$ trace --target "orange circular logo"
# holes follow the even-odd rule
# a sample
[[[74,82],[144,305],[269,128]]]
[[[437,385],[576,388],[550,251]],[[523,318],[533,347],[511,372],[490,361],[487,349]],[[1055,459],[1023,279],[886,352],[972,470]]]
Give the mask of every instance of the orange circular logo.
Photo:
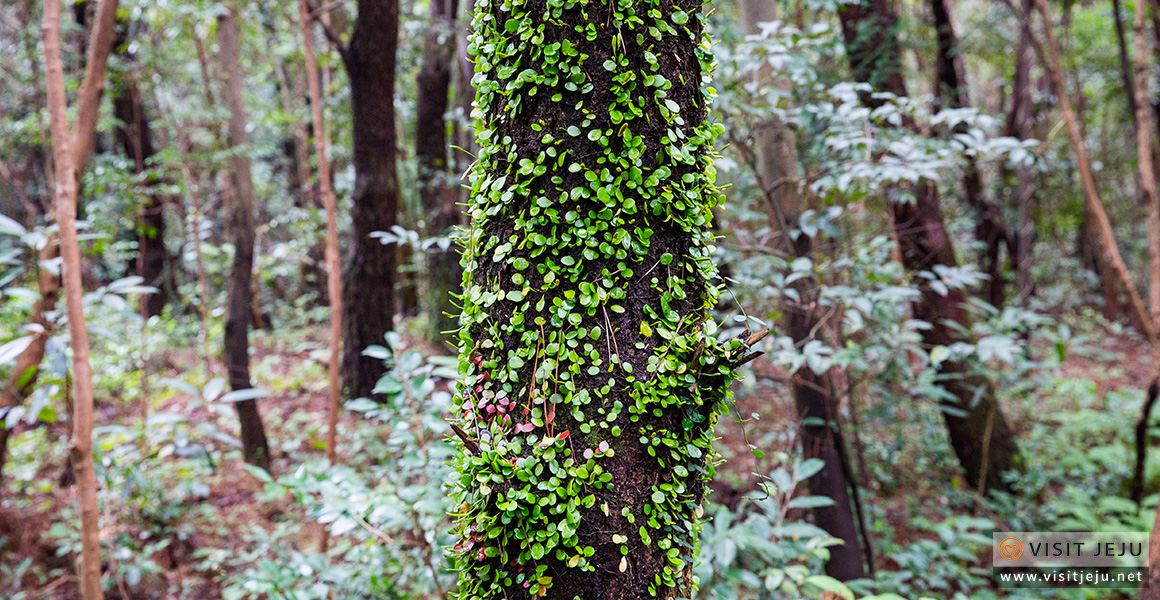
[[[1012,561],[1016,560],[1021,556],[1023,549],[1021,541],[1014,537],[1010,537],[1000,541],[998,551],[1000,556],[1006,560]]]

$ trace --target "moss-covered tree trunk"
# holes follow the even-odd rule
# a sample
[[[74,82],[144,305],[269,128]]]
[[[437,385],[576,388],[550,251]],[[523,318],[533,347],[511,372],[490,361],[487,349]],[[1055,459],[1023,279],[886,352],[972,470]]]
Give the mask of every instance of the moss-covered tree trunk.
[[[688,597],[704,484],[711,471],[712,426],[723,407],[741,341],[719,342],[707,311],[718,297],[711,254],[710,210],[720,196],[713,183],[711,142],[716,128],[705,121],[711,60],[699,0],[578,1],[477,0],[471,47],[475,56],[479,153],[472,175],[471,226],[466,248],[465,296],[460,339],[462,381],[456,394],[455,419],[461,433],[457,458],[457,556],[461,600],[530,597],[616,599]]]
[[[914,201],[890,201],[890,215],[898,238],[904,265],[922,294],[914,306],[915,317],[931,324],[922,333],[924,345],[931,348],[962,342],[973,343],[970,333],[970,317],[963,307],[966,299],[958,289],[942,294],[932,287],[926,274],[939,266],[954,268],[959,265],[941,212],[939,191],[935,182],[923,181],[916,186]],[[942,408],[951,443],[969,484],[990,489],[1011,489],[1003,477],[1004,472],[1022,469],[1022,462],[1016,441],[1004,417],[993,385],[979,367],[962,360],[947,360],[939,366],[938,384],[948,393]],[[897,17],[886,0],[864,0],[860,3],[844,5],[839,11],[847,53],[855,79],[900,97],[907,97],[907,87],[902,74],[901,53],[896,31]],[[865,93],[862,101],[873,108],[883,102]]]

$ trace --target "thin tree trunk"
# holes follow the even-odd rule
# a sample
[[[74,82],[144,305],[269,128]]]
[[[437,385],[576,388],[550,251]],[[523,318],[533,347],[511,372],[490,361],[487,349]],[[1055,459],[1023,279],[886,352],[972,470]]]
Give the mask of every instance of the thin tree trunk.
[[[84,80],[77,96],[78,116],[75,128],[70,129],[60,44],[61,4],[55,0],[46,0],[42,28],[49,113],[56,173],[56,212],[61,241],[62,275],[72,352],[74,409],[70,458],[77,484],[81,521],[80,591],[84,600],[102,600],[99,513],[96,478],[92,449],[93,408],[94,404],[87,327],[84,312],[80,253],[76,225],[79,180],[88,156],[104,85],[105,64],[112,42],[116,0],[102,0],[97,9],[98,18],[93,28]]]
[[[0,391],[0,409],[9,409],[21,405],[36,385],[49,340],[53,333],[46,315],[56,310],[60,287],[59,277],[41,266],[59,258],[59,243],[55,236],[50,236],[43,247],[37,252],[38,298],[34,303],[30,323],[38,329],[30,343],[15,359],[6,384]],[[29,228],[34,227],[37,214],[44,214],[47,223],[53,220],[53,197],[42,194],[34,206],[23,191],[23,178],[19,185],[12,173],[5,173],[5,178],[9,179],[18,190],[29,217]],[[13,431],[0,424],[0,496],[3,496],[3,469],[6,463],[8,441]],[[31,60],[30,67],[33,75],[32,80],[36,88],[35,100],[38,105],[46,104],[45,87],[41,80],[38,60]],[[41,155],[46,183],[51,187],[53,167],[52,153],[46,144],[42,149]],[[33,57],[38,53],[34,36],[25,36],[25,49],[28,56]],[[34,1],[26,0],[19,17],[26,20],[32,18]],[[47,140],[50,134],[42,118],[37,117],[42,139]],[[30,155],[25,173],[30,170],[35,157]]]
[[[1138,169],[1142,189],[1147,202],[1148,228],[1148,246],[1150,259],[1149,280],[1149,307],[1153,332],[1160,332],[1160,197],[1157,192],[1156,176],[1153,161],[1154,156],[1152,112],[1148,95],[1149,86],[1148,43],[1146,32],[1148,7],[1146,2],[1142,0],[1136,3],[1134,18],[1135,66],[1135,97],[1138,163]],[[1160,374],[1160,335],[1152,338],[1154,369]]]
[[[985,375],[965,361],[952,360],[941,363],[937,383],[949,394],[943,412],[951,443],[971,487],[983,490],[1010,490],[1010,485],[1003,477],[1004,472],[1022,469],[1022,461],[1016,441],[1002,413],[993,385]],[[924,346],[931,348],[951,345],[958,342],[972,343],[970,319],[963,306],[966,300],[957,289],[942,295],[932,288],[922,273],[940,265],[953,268],[958,265],[940,208],[939,192],[934,182],[922,181],[917,184],[914,202],[890,202],[889,209],[905,267],[919,288],[920,297],[914,306],[915,317],[931,325],[922,332]],[[895,31],[897,17],[886,0],[865,0],[858,4],[843,5],[839,11],[848,57],[856,80],[874,85],[876,89],[903,97],[908,96]],[[882,103],[867,93],[862,96],[863,103],[872,108]],[[914,128],[912,121],[904,126]]]
[[[474,158],[474,141],[472,127],[464,126],[459,122],[471,123],[474,97],[474,89],[471,82],[474,72],[468,48],[468,38],[470,34],[470,23],[474,10],[475,0],[464,0],[459,2],[461,13],[456,24],[457,34],[454,87],[454,105],[457,117],[453,127],[453,142],[456,147],[451,150],[452,160],[455,175],[463,175],[469,168]],[[466,205],[469,200],[470,192],[467,185],[457,185],[459,203]]]
[[[160,315],[167,301],[172,285],[167,279],[169,259],[165,244],[164,198],[154,190],[156,181],[141,182],[146,188],[147,203],[142,207],[137,225],[139,242],[138,257],[139,274],[144,280],[144,284],[155,287],[157,291],[142,298],[142,306],[146,317]],[[134,173],[141,177],[149,168],[148,163],[155,154],[150,124],[140,92],[132,74],[124,73],[113,91],[113,102],[114,116],[117,120],[117,138],[125,155],[133,164]],[[117,47],[125,44],[128,39],[118,39]]]
[[[181,135],[181,124],[174,124],[178,131],[177,142],[181,172],[186,185],[192,212],[188,225],[192,231],[191,240],[194,249],[199,295],[199,303],[198,307],[200,327],[199,337],[201,342],[203,359],[207,375],[212,376],[214,372],[213,365],[213,356],[209,347],[209,337],[208,316],[210,297],[210,291],[202,246],[200,222],[203,216],[201,208],[205,205],[201,198],[202,189],[200,181],[196,179],[190,167],[188,147],[190,141]]]
[[[234,250],[227,304],[223,355],[227,368],[229,384],[232,390],[251,389],[248,334],[251,322],[253,293],[252,282],[255,225],[254,198],[250,159],[246,155],[249,138],[246,128],[246,117],[242,94],[244,86],[244,73],[240,64],[240,32],[236,2],[232,2],[218,20],[218,37],[223,75],[222,98],[230,113],[228,124],[229,142],[233,155],[231,159],[233,202],[229,218],[232,223]],[[256,400],[250,399],[234,403],[239,417],[245,461],[268,470],[270,460],[268,444]]]
[[[342,332],[343,299],[336,215],[336,199],[331,183],[331,174],[328,156],[328,135],[324,126],[322,110],[322,94],[314,51],[314,41],[306,0],[299,0],[299,11],[303,38],[307,77],[312,107],[312,124],[318,167],[319,182],[327,224],[326,254],[328,295],[331,308],[328,373],[329,379],[327,447],[327,455],[332,464],[337,462],[336,434],[341,390],[340,373],[340,347]]]
[[[844,543],[833,547],[826,568],[827,574],[843,581],[864,577],[866,563],[859,540],[856,519],[851,507],[850,487],[857,483],[848,480],[839,446],[844,443],[834,423],[840,417],[837,398],[830,394],[825,374],[816,374],[806,366],[793,374],[791,388],[798,417],[822,425],[803,425],[798,436],[805,457],[823,459],[822,471],[806,481],[811,495],[829,497],[835,504],[812,509],[815,524]],[[808,257],[812,254],[812,240],[803,235],[794,243],[788,233],[798,225],[803,205],[797,171],[797,155],[793,132],[780,120],[771,118],[756,125],[753,132],[753,170],[769,206],[768,211],[782,248],[795,256]],[[816,298],[816,282],[812,277],[800,281],[796,288],[801,296],[799,301],[786,301],[783,306],[783,326],[796,344],[805,344],[817,329],[818,318],[812,304]],[[741,3],[741,18],[749,35],[761,34],[760,24],[777,20],[776,4],[765,0],[746,0]],[[766,68],[757,76],[768,80],[769,74]],[[789,82],[773,82],[787,89]]]
[[[1158,7],[1156,0],[1150,0],[1149,5],[1151,9],[1152,36],[1153,40],[1152,47],[1152,53],[1155,63],[1154,67],[1160,75],[1160,7]],[[1149,102],[1153,112],[1153,123],[1157,128],[1157,133],[1160,134],[1160,97],[1152,97]],[[1156,162],[1156,158],[1154,154],[1154,165]]]
[[[97,5],[96,16],[86,48],[85,69],[81,85],[76,94],[77,102],[76,122],[72,130],[75,137],[72,147],[73,163],[76,167],[79,178],[92,150],[101,104],[100,100],[105,86],[107,60],[113,48],[117,7],[117,1],[102,1]]]
[[[220,211],[221,217],[215,221],[221,223],[220,231],[215,227],[215,243],[219,244],[233,240],[232,213],[232,187],[227,168],[223,168],[213,175],[217,180],[219,185],[221,202]],[[194,43],[197,56],[207,110],[214,110],[217,105],[213,89],[214,83],[210,69],[210,60],[203,41],[199,36],[195,28],[191,26],[190,35]],[[213,128],[215,132],[215,149],[219,149],[219,143],[228,136],[228,127],[218,121]]]
[[[117,2],[102,2],[97,9],[97,19],[86,44],[88,51],[85,63],[95,65],[85,71],[82,87],[77,94],[77,99],[86,99],[78,105],[77,145],[73,147],[74,164],[83,166],[87,160],[94,133],[90,129],[94,127],[103,91],[107,58],[111,50]],[[38,291],[40,298],[34,305],[32,323],[42,327],[28,347],[17,357],[6,386],[0,392],[0,408],[19,406],[35,386],[51,332],[47,328],[46,314],[55,310],[60,287],[59,277],[42,270],[38,279]],[[57,241],[51,238],[38,254],[40,261],[55,259],[60,255]],[[0,485],[7,454],[7,442],[11,432],[0,428]],[[49,180],[56,169],[53,151],[45,154],[46,176]],[[47,214],[54,212],[49,202],[44,208]],[[32,69],[36,74],[38,62],[33,62]],[[43,132],[46,138],[51,134],[46,128]],[[80,173],[78,169],[78,195]],[[42,95],[37,100],[47,100]]]
[[[1110,222],[1103,206],[1078,121],[1072,108],[1064,75],[1059,56],[1059,47],[1052,30],[1052,23],[1045,0],[1033,0],[1041,16],[1047,44],[1045,48],[1036,42],[1036,48],[1049,75],[1061,110],[1076,158],[1089,215],[1092,220],[1104,263],[1112,272],[1127,292],[1134,319],[1147,339],[1152,340],[1156,335],[1152,321],[1119,251]]]
[[[396,171],[396,140],[394,98],[396,53],[398,38],[398,0],[359,0],[357,19],[350,45],[343,55],[349,77],[353,128],[353,161],[355,172],[352,219],[353,236],[344,274],[344,351],[343,363],[345,384],[351,397],[369,396],[384,370],[382,360],[362,355],[367,346],[382,344],[386,333],[393,328],[397,273],[395,244],[381,244],[371,233],[390,230],[397,222],[400,195]]]
[[[278,83],[279,97],[283,113],[286,117],[290,135],[283,143],[284,155],[290,164],[287,173],[291,193],[295,200],[295,206],[303,208],[320,206],[310,173],[308,130],[312,125],[299,122],[296,116],[305,112],[304,99],[306,93],[305,74],[295,70],[292,79],[279,57],[271,57]],[[302,293],[320,294],[325,286],[325,244],[313,243],[307,249],[307,259],[302,261],[299,271]],[[272,23],[266,22],[272,42],[278,33]]]
[[[1031,92],[1031,68],[1032,64],[1031,29],[1032,0],[1021,0],[1019,11],[1019,35],[1017,44],[1012,95],[1012,104],[1005,127],[1005,136],[1021,139],[1030,139],[1032,123],[1034,119]],[[1034,225],[1031,212],[1034,200],[1033,173],[1029,166],[1020,165],[1017,170],[1018,183],[1015,188],[1015,201],[1019,214],[1015,262],[1016,280],[1021,308],[1027,308],[1033,290],[1030,273]]]
[[[982,292],[983,299],[994,306],[1002,307],[1005,297],[1005,284],[1002,273],[1001,249],[1008,236],[1000,208],[987,199],[978,165],[973,157],[967,157],[963,178],[963,194],[967,203],[976,214],[975,238],[984,244],[984,249],[979,258],[980,271],[987,276]],[[961,50],[953,25],[951,10],[948,0],[930,0],[938,44],[936,67],[938,78],[936,89],[936,109],[951,108],[970,108],[969,89],[962,62]],[[965,132],[966,128],[964,124],[955,132]]]
[[[425,37],[421,69],[417,77],[416,155],[418,160],[420,200],[427,217],[429,235],[449,236],[460,223],[461,210],[458,204],[458,191],[450,182],[446,115],[448,111],[450,85],[456,48],[455,17],[458,5],[457,0],[430,0],[430,24]],[[456,328],[455,308],[451,294],[460,291],[462,276],[457,248],[453,245],[445,249],[433,246],[426,257],[428,291],[424,306],[429,321],[428,338],[435,343],[445,339],[443,334]]]
[[[1112,0],[1113,16],[1118,48],[1121,79],[1129,107],[1133,115],[1137,114],[1138,101],[1135,83],[1132,72],[1132,61],[1128,53],[1125,32],[1122,15],[1122,0]]]

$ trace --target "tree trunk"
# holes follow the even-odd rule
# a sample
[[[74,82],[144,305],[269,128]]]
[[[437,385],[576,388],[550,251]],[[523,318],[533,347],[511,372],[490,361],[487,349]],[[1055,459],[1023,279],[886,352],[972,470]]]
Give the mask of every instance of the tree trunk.
[[[1117,281],[1127,292],[1134,320],[1147,339],[1151,340],[1156,337],[1155,328],[1137,288],[1119,251],[1110,222],[1104,209],[1083,139],[1078,118],[1072,108],[1063,69],[1061,65],[1059,47],[1053,32],[1048,8],[1044,0],[1033,0],[1042,20],[1047,47],[1033,43],[1049,76],[1062,113],[1072,146],[1074,151],[1093,232],[1100,246],[1100,257],[1102,265],[1101,276],[1108,275],[1108,281]]]
[[[230,115],[228,123],[229,144],[232,151],[230,181],[233,194],[229,218],[233,235],[234,252],[227,300],[223,358],[227,368],[229,386],[234,390],[251,389],[249,361],[249,329],[251,324],[253,291],[252,283],[255,225],[253,185],[250,160],[247,155],[249,139],[246,129],[246,115],[243,101],[244,73],[240,64],[240,32],[236,2],[232,2],[218,20],[219,57],[223,74],[222,97]],[[256,400],[250,399],[234,403],[239,417],[244,456],[247,463],[269,469],[269,448]]]
[[[1018,17],[1019,34],[1015,60],[1011,107],[1005,127],[1005,136],[1029,140],[1034,119],[1031,92],[1031,69],[1032,65],[1031,26],[1032,0],[1021,0]],[[1019,216],[1015,258],[1016,283],[1021,307],[1026,309],[1033,290],[1030,274],[1034,224],[1031,212],[1034,201],[1033,171],[1029,166],[1021,165],[1017,171],[1017,184],[1015,188],[1015,204],[1018,208]]]
[[[1152,112],[1147,92],[1152,88],[1149,83],[1148,42],[1146,32],[1148,7],[1146,2],[1141,1],[1136,4],[1134,15],[1135,75],[1135,97],[1138,164],[1139,177],[1147,204],[1149,267],[1149,310],[1151,314],[1151,324],[1153,332],[1160,332],[1160,196],[1157,192],[1157,184],[1153,161],[1154,157]],[[1160,335],[1152,337],[1153,367],[1160,378]]]
[[[394,81],[398,32],[398,0],[360,0],[354,32],[344,58],[350,81],[355,179],[352,216],[353,237],[344,274],[344,381],[351,397],[369,396],[384,370],[382,360],[361,354],[368,346],[382,344],[386,333],[393,328],[396,273],[396,248],[394,244],[385,245],[370,236],[372,232],[389,230],[397,221],[399,190],[396,172],[396,141],[394,99]]]
[[[164,199],[155,189],[156,179],[144,183],[147,201],[140,211],[137,224],[138,248],[138,275],[142,277],[145,285],[155,287],[157,291],[142,298],[142,305],[145,316],[159,316],[166,305],[172,285],[168,280],[169,257],[164,243],[165,237]],[[116,138],[125,155],[133,164],[134,173],[140,177],[150,168],[149,162],[155,154],[150,123],[133,73],[123,73],[113,91],[113,104],[114,116],[118,123],[116,127]],[[121,48],[127,41],[128,33],[120,33],[116,45]]]
[[[210,350],[209,341],[209,303],[211,298],[208,277],[202,245],[201,232],[202,208],[204,204],[201,198],[202,190],[200,180],[194,175],[190,166],[188,137],[181,132],[184,128],[180,122],[175,122],[177,136],[176,143],[180,168],[189,200],[191,212],[188,220],[195,259],[199,295],[198,308],[200,329],[199,336],[202,349],[202,356],[207,376],[214,376],[213,355]]]
[[[994,306],[1001,307],[1005,299],[1005,285],[1000,257],[1002,247],[1008,236],[1000,208],[987,199],[978,165],[973,157],[967,157],[963,178],[963,195],[968,205],[976,214],[975,238],[984,244],[984,249],[979,258],[979,268],[987,277],[982,290],[982,298]],[[961,50],[953,25],[951,8],[947,0],[929,0],[936,32],[938,51],[936,66],[938,79],[936,87],[936,110],[970,108],[969,89],[962,62]],[[955,133],[964,133],[967,128],[962,124]]]
[[[1114,23],[1117,41],[1121,79],[1129,107],[1133,115],[1137,114],[1137,97],[1136,88],[1132,73],[1131,60],[1128,53],[1122,15],[1122,0],[1112,0]]]
[[[712,68],[697,0],[608,4],[478,1],[471,45],[476,58],[479,159],[473,171],[472,224],[467,248],[463,322],[459,337],[464,376],[454,403],[461,450],[456,454],[457,556],[462,600],[541,597],[610,600],[688,597],[704,484],[710,475],[712,430],[743,345],[716,342],[707,312],[718,296],[711,259],[711,209],[719,195],[712,186],[710,153],[714,128],[705,121],[709,99],[702,91]]]
[[[943,413],[952,445],[966,476],[966,482],[974,488],[1007,490],[1011,487],[1002,476],[1005,471],[1022,469],[1022,460],[1014,438],[1001,411],[994,388],[989,379],[964,361],[945,361],[940,365],[939,384],[951,397],[943,403]],[[890,212],[905,267],[919,288],[920,298],[913,307],[915,316],[931,325],[922,332],[924,345],[929,348],[963,342],[971,344],[969,316],[962,306],[966,299],[955,289],[944,296],[935,291],[921,274],[937,266],[956,267],[958,263],[941,213],[938,190],[934,182],[923,181],[917,185],[914,202],[890,202]],[[858,4],[844,5],[839,11],[848,56],[856,79],[901,97],[907,96],[907,88],[901,73],[901,56],[894,28],[898,19],[886,0],[865,0]],[[865,93],[862,101],[872,108],[881,103]]]
[[[305,80],[305,69],[300,72],[295,68],[292,78],[279,56],[272,56],[282,111],[286,116],[289,136],[282,141],[283,155],[287,163],[286,171],[289,191],[294,199],[294,205],[302,209],[318,207],[319,202],[310,174],[309,145],[308,134],[311,125],[297,120],[296,115],[304,113],[306,108],[304,99],[307,94]],[[306,250],[306,259],[301,261],[299,272],[301,293],[320,297],[326,290],[325,243],[312,243]],[[267,20],[266,24],[272,47],[278,33],[271,22]]]
[[[430,24],[425,37],[421,70],[417,77],[416,155],[418,160],[420,200],[427,217],[429,235],[449,236],[460,223],[461,210],[458,204],[458,191],[452,183],[449,165],[446,115],[448,111],[450,85],[456,48],[455,16],[457,11],[458,0],[430,0]],[[424,305],[429,320],[428,338],[435,343],[445,339],[443,334],[457,328],[456,310],[451,294],[461,291],[462,275],[457,248],[453,245],[445,249],[434,247],[429,250],[426,259],[428,289]]]
[[[92,453],[92,434],[94,405],[87,325],[84,314],[80,251],[76,225],[79,180],[88,156],[105,81],[105,64],[111,47],[117,0],[102,0],[98,6],[89,47],[84,79],[77,96],[77,124],[70,132],[60,41],[60,2],[49,0],[44,3],[42,31],[44,51],[47,95],[55,168],[56,216],[60,232],[61,270],[68,320],[73,371],[73,429],[70,447],[70,458],[76,480],[81,524],[81,554],[79,566],[79,589],[84,600],[102,600],[99,509],[97,495],[97,482]]]
[[[844,443],[834,425],[839,416],[837,399],[830,394],[826,375],[814,373],[807,367],[794,372],[792,380],[792,393],[799,419],[820,420],[824,425],[805,425],[800,428],[799,439],[805,457],[822,459],[825,464],[819,473],[807,480],[810,494],[831,498],[835,505],[813,508],[812,513],[816,524],[844,543],[833,547],[826,568],[827,574],[843,581],[865,577],[865,558],[859,543],[857,524],[851,504],[850,486],[839,446]],[[794,244],[788,232],[797,226],[803,207],[797,171],[797,155],[793,132],[780,120],[772,118],[756,125],[753,134],[753,158],[755,174],[769,207],[770,216],[783,248],[794,256],[807,257],[812,253],[812,240],[802,235]],[[804,344],[812,335],[818,322],[816,313],[811,307],[817,282],[809,277],[796,286],[801,296],[801,301],[787,300],[783,305],[783,326],[796,344]],[[749,35],[760,35],[760,24],[777,20],[776,4],[765,0],[746,0],[741,3],[741,18]],[[773,82],[788,90],[789,82]],[[765,70],[758,77],[769,78]]]
[[[328,154],[329,138],[324,126],[322,108],[323,97],[314,52],[314,40],[306,0],[299,0],[299,15],[304,44],[304,49],[307,77],[312,109],[312,127],[318,166],[319,184],[327,223],[326,254],[328,296],[331,310],[328,373],[329,377],[327,455],[332,464],[337,462],[336,434],[340,394],[340,343],[342,335],[342,288],[336,215],[336,199],[331,183],[331,172]]]
[[[474,97],[474,89],[472,85],[474,70],[469,54],[468,43],[470,21],[474,11],[474,0],[464,0],[459,2],[461,15],[456,25],[458,35],[457,39],[454,78],[454,105],[457,117],[453,127],[453,142],[456,147],[451,151],[454,173],[458,176],[464,174],[470,167],[474,159],[474,149],[473,128],[469,126],[464,126],[459,122],[471,123]],[[466,185],[456,185],[459,201],[463,206],[469,202],[470,191]]]

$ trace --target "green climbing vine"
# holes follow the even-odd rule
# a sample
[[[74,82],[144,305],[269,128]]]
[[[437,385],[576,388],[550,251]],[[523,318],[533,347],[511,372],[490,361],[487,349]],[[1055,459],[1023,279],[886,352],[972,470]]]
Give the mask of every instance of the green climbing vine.
[[[471,223],[465,242],[461,327],[459,337],[461,379],[455,398],[457,543],[450,549],[460,569],[460,600],[521,596],[574,598],[597,594],[563,582],[585,572],[620,573],[638,583],[641,597],[688,586],[705,482],[712,476],[712,427],[729,397],[728,388],[751,340],[718,341],[717,324],[707,315],[718,299],[710,212],[722,197],[714,183],[713,140],[721,128],[705,120],[713,60],[700,0],[476,0],[470,47],[475,63],[478,159],[471,173]]]

